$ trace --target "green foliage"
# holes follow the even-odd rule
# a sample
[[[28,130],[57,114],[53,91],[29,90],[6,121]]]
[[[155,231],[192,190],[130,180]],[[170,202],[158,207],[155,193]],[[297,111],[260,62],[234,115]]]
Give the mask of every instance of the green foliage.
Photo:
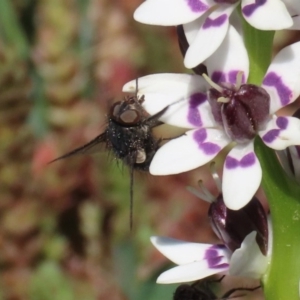
[[[65,275],[61,269],[57,264],[52,261],[46,261],[40,265],[33,276],[31,280],[29,293],[30,297],[29,298],[33,300],[50,300],[57,299],[72,300],[76,299],[72,285],[69,279]]]

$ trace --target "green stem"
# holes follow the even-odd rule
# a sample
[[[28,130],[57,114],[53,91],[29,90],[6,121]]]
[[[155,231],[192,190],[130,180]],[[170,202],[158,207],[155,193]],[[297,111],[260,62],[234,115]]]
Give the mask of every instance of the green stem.
[[[0,0],[0,34],[6,43],[15,47],[19,55],[23,58],[27,58],[29,54],[29,47],[27,39],[25,34],[19,22],[11,0]]]
[[[270,208],[273,228],[273,244],[271,262],[267,273],[263,279],[265,298],[268,300],[299,300],[300,259],[299,253],[300,247],[300,187],[284,173],[273,150],[265,146],[261,140],[257,138],[255,151],[261,163],[263,171],[263,176],[262,185],[267,197]]]
[[[244,39],[245,45],[247,49],[250,62],[250,71],[248,79],[248,82],[253,84],[260,85],[268,67],[270,64],[272,57],[272,50],[274,34],[274,31],[261,31],[256,29],[252,27],[246,22],[243,23]]]
[[[273,235],[272,254],[270,264],[266,274],[262,280],[264,288],[265,299],[270,300],[299,300],[300,260],[300,186],[295,183],[292,179],[288,178],[281,167],[274,151],[266,146],[258,137],[255,142],[255,150],[261,164],[263,172],[262,185],[269,203],[273,230]],[[250,61],[250,72],[248,80],[249,83],[260,85],[270,63],[272,55],[272,43],[275,32],[260,31],[250,26],[248,23],[244,22],[245,43],[247,48]]]

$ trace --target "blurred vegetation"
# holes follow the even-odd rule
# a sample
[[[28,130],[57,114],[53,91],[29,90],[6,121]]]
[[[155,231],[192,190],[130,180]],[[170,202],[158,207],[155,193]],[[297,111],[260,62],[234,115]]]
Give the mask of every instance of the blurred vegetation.
[[[155,284],[156,275],[165,267],[166,260],[151,247],[149,240],[150,235],[161,234],[201,240],[197,231],[203,224],[208,228],[207,222],[200,217],[206,214],[205,204],[195,210],[194,204],[199,202],[186,192],[184,187],[191,178],[196,181],[198,175],[179,176],[155,178],[147,174],[135,175],[134,210],[134,227],[131,233],[129,227],[129,172],[110,155],[105,153],[89,157],[77,157],[47,165],[49,161],[85,143],[103,131],[108,109],[112,102],[124,96],[121,91],[124,83],[137,77],[155,72],[179,72],[183,69],[177,49],[176,38],[172,29],[160,29],[138,24],[131,17],[140,1],[82,0],[1,0],[0,5],[0,242],[0,299],[17,300],[136,299],[171,299],[175,286],[159,286]],[[209,233],[203,236],[208,239]]]
[[[215,242],[207,221],[207,205],[186,192],[184,186],[195,184],[200,177],[210,188],[214,188],[207,168],[181,175],[165,177],[152,177],[148,174],[136,174],[134,192],[134,227],[131,233],[129,227],[129,172],[106,153],[88,157],[71,158],[48,165],[49,161],[87,142],[104,130],[108,108],[112,102],[123,97],[121,92],[123,84],[139,76],[160,72],[183,72],[182,61],[173,28],[161,28],[142,25],[133,21],[132,13],[142,0],[0,0],[0,212],[0,300],[45,300],[49,299],[70,300],[84,299],[137,300],[171,299],[176,285],[160,286],[155,284],[156,277],[166,266],[166,260],[149,244],[150,235],[165,235],[192,241]],[[170,129],[164,129],[157,134],[170,134]]]

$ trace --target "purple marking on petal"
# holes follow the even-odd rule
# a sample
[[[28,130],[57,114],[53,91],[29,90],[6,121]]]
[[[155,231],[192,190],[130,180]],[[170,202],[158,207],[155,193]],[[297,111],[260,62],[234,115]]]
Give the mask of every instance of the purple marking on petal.
[[[209,248],[205,251],[204,259],[211,259],[217,257],[221,256],[220,255],[219,253],[215,248],[214,250],[214,246],[213,246]]]
[[[215,249],[212,246],[205,251],[204,260],[205,258],[208,262],[210,268],[218,264],[221,260],[223,256],[220,256],[219,252]]]
[[[255,3],[247,5],[243,7],[242,12],[246,17],[250,17],[255,11],[257,9],[261,6],[265,4],[267,0],[256,0]]]
[[[281,129],[286,129],[288,125],[288,119],[284,117],[278,117],[276,121],[276,125]]]
[[[268,131],[262,138],[264,142],[268,143],[272,143],[279,135],[280,131],[280,129],[271,129],[273,130]]]
[[[228,81],[232,84],[236,84],[237,80],[237,76],[240,71],[241,73],[241,70],[232,70],[234,71],[230,71],[228,74]],[[244,74],[244,73],[243,71],[242,79],[242,83],[245,83],[246,81]]]
[[[240,166],[244,168],[250,167],[254,165],[256,161],[256,157],[254,153],[252,152],[249,153],[242,158],[240,162]]]
[[[226,77],[224,73],[220,71],[217,71],[213,72],[211,76],[211,80],[216,83],[225,82],[226,82]]]
[[[199,0],[186,0],[188,5],[192,11],[196,13],[203,12],[209,9],[209,7],[205,4],[203,3]]]
[[[232,169],[237,168],[239,164],[238,160],[236,160],[236,159],[229,156],[227,156],[225,162],[225,168],[230,169]]]
[[[255,164],[256,158],[254,153],[252,152],[250,152],[241,159],[240,161],[228,155],[226,158],[225,163],[225,167],[228,169],[234,169],[238,167],[246,168],[251,166]]]
[[[206,95],[201,93],[196,93],[198,94],[194,94],[190,97],[189,104],[189,108],[187,118],[189,123],[190,123],[195,126],[199,126],[199,127],[203,126],[203,125],[198,107],[207,100],[207,96]]]
[[[288,126],[289,121],[288,120],[286,117],[278,117],[276,120],[276,125],[277,125],[279,129],[273,129],[267,132],[262,138],[265,143],[272,143],[279,135],[281,130],[285,130]]]
[[[203,25],[203,29],[207,29],[211,27],[219,27],[223,25],[226,21],[228,18],[229,17],[225,14],[224,14],[222,15],[221,15],[215,19],[214,19],[207,17]]]
[[[206,250],[204,255],[204,259],[206,259],[208,264],[208,267],[211,268],[224,268],[228,266],[228,264],[226,263],[219,264],[222,260],[224,256],[220,255],[219,251],[217,250],[225,249],[227,248],[223,245],[214,245]]]
[[[274,72],[269,72],[265,77],[263,81],[263,84],[267,86],[270,86],[275,88],[280,99],[282,106],[285,106],[290,103],[290,100],[292,96],[292,92],[282,81],[281,77],[279,76]]]
[[[203,143],[200,147],[206,155],[214,155],[218,153],[221,149],[217,144],[212,143],[208,142],[209,143]]]
[[[200,129],[194,132],[193,136],[195,140],[199,146],[204,142],[207,137],[206,129],[202,128],[203,129]]]
[[[211,269],[220,268],[219,266],[221,265],[219,264],[222,260],[223,256],[218,256],[220,257],[215,257],[207,259],[208,267]]]
[[[206,140],[207,136],[206,129],[204,128],[202,128],[194,132],[193,137],[196,142],[201,150],[207,155],[214,155],[218,153],[221,149],[218,145],[210,142],[203,142]]]

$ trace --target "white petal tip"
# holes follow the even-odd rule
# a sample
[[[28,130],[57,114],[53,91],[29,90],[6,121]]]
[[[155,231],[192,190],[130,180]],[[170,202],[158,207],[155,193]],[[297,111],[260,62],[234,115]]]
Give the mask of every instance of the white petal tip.
[[[229,202],[228,200],[226,201],[224,196],[224,202],[227,208],[233,210],[239,210],[249,203],[251,199],[252,198],[248,199],[250,198],[244,199],[239,199],[239,201],[232,201],[231,198]]]
[[[132,93],[136,92],[136,81],[134,80],[131,81],[125,84],[124,85],[122,89],[123,92],[127,92]]]

